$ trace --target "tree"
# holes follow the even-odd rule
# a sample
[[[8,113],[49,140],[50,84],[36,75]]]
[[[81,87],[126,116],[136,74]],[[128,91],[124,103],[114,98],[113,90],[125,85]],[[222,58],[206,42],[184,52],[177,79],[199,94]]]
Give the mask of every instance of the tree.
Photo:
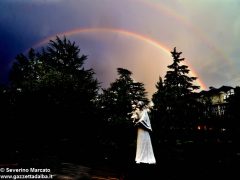
[[[132,72],[126,69],[120,68],[117,69],[119,77],[115,82],[111,83],[109,88],[103,90],[102,101],[103,105],[105,109],[109,109],[110,116],[113,120],[120,119],[120,123],[125,122],[121,120],[129,120],[131,111],[132,111],[132,105],[137,101],[143,101],[147,104],[149,102],[147,98],[146,99],[146,94],[147,94],[144,87],[144,84],[139,82],[133,82],[135,81],[131,78]]]
[[[162,109],[166,110],[166,107],[163,105],[166,105],[165,98],[164,94],[165,95],[164,89],[165,91],[164,87],[165,89],[164,84],[162,78],[163,77],[159,77],[159,80],[156,85],[157,92],[154,93],[152,97],[152,100],[154,105],[153,109],[158,111],[159,110],[164,110]]]
[[[126,69],[122,68],[117,68],[118,76],[119,76],[115,81],[111,83],[109,88],[103,90],[103,93],[100,98],[101,101],[100,105],[102,109],[104,116],[105,123],[105,127],[103,131],[104,137],[103,139],[108,139],[107,144],[112,147],[108,147],[113,150],[112,153],[118,153],[114,155],[117,157],[119,152],[121,156],[126,158],[129,157],[129,151],[133,150],[135,136],[132,122],[130,118],[132,110],[132,105],[137,101],[143,101],[147,104],[149,102],[146,96],[146,92],[143,83],[138,82],[134,82],[131,76],[132,72]],[[121,158],[120,161],[125,161]]]
[[[1,142],[5,145],[0,148],[0,154],[1,154],[0,158],[0,162],[2,163],[6,163],[15,162],[15,158],[16,158],[15,154],[16,150],[15,148],[16,144],[14,142],[14,137],[13,139],[14,133],[13,135],[13,130],[11,127],[12,123],[10,107],[10,95],[6,87],[5,86],[0,84],[0,113],[1,111],[0,118],[1,126],[3,127],[0,132],[0,136],[2,137],[2,141]],[[10,133],[11,135],[11,136],[9,135]]]
[[[234,94],[232,95],[227,99],[228,103],[226,111],[227,117],[228,117],[227,122],[227,128],[229,128],[232,133],[232,137],[235,142],[235,143],[240,144],[239,133],[240,135],[240,121],[239,123],[240,115],[239,109],[240,103],[240,88],[238,85],[234,90]]]
[[[173,63],[167,67],[170,69],[167,71],[163,81],[160,76],[159,80],[156,85],[157,91],[153,95],[152,100],[154,104],[154,112],[153,114],[154,118],[154,122],[158,128],[171,129],[179,129],[188,127],[192,127],[194,123],[198,117],[199,113],[199,104],[194,98],[194,91],[200,88],[192,83],[198,78],[188,76],[189,71],[188,66],[180,64],[185,60],[179,56],[183,53],[177,51],[175,47],[171,53],[173,58]]]
[[[84,64],[87,59],[87,55],[81,55],[79,47],[75,43],[68,40],[64,36],[63,40],[57,37],[49,42],[48,45],[39,52],[36,52],[33,48],[29,51],[27,56],[20,54],[17,56],[10,73],[10,88],[14,98],[14,116],[16,128],[16,132],[27,137],[31,134],[35,138],[47,140],[53,138],[71,138],[81,142],[82,146],[86,145],[90,146],[89,142],[94,142],[95,133],[99,123],[95,114],[97,112],[95,103],[99,88],[99,83],[94,77],[94,73],[93,69],[85,69]]]
[[[194,77],[189,77],[188,75],[189,71],[188,66],[179,64],[184,60],[184,58],[180,58],[181,53],[183,52],[177,52],[175,47],[173,51],[171,52],[173,59],[173,63],[167,67],[169,68],[169,69],[166,74],[163,82],[161,76],[156,86],[157,90],[157,91],[153,96],[153,101],[155,105],[155,108],[163,103],[173,103],[192,94],[195,90],[199,89],[199,86],[194,85],[193,82],[198,78]]]
[[[184,61],[185,58],[180,58],[180,54],[181,56],[182,52],[176,52],[176,46],[172,52],[171,52],[173,59],[173,63],[167,67],[170,69],[167,73],[166,73],[164,81],[165,86],[167,89],[167,90],[175,100],[179,98],[190,94],[195,90],[199,89],[199,86],[193,85],[193,81],[197,79],[196,77],[189,77],[188,74],[190,70],[189,71],[188,66],[184,65],[180,65],[181,62]]]
[[[76,45],[65,38],[62,41],[58,36],[55,41],[51,40],[47,47],[43,49],[41,53],[35,53],[34,49],[29,50],[28,57],[24,56],[26,55],[21,54],[16,57],[16,61],[13,65],[12,70],[10,73],[10,79],[12,87],[21,91],[32,91],[41,89],[46,88],[51,89],[58,90],[66,95],[66,91],[76,92],[88,98],[88,102],[96,97],[98,90],[98,84],[97,80],[93,78],[94,73],[93,69],[84,70],[83,65],[88,56],[82,55],[80,57],[80,49]]]

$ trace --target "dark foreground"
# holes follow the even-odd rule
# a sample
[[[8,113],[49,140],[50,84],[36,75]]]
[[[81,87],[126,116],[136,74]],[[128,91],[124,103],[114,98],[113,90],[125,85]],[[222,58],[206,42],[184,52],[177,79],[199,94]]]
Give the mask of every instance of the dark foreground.
[[[163,144],[160,146],[155,148],[155,152],[157,163],[156,165],[134,164],[134,155],[133,153],[125,164],[123,160],[125,158],[121,156],[121,152],[119,152],[118,157],[111,160],[111,157],[97,158],[93,155],[97,153],[98,149],[94,149],[90,152],[82,151],[80,149],[74,150],[70,149],[60,156],[56,156],[54,152],[43,155],[37,153],[33,154],[29,151],[25,149],[25,153],[16,152],[18,157],[10,159],[6,156],[10,152],[5,152],[5,158],[2,150],[1,163],[1,167],[21,168],[26,167],[33,167],[50,168],[55,180],[56,179],[63,179],[88,180],[92,179],[111,180],[133,180],[138,179],[151,180],[160,179],[169,180],[182,179],[186,180],[219,179],[224,179],[228,180],[235,179],[239,179],[240,175],[239,171],[240,167],[240,150],[237,146],[230,142],[228,143],[194,144],[190,143],[173,145],[169,144]]]

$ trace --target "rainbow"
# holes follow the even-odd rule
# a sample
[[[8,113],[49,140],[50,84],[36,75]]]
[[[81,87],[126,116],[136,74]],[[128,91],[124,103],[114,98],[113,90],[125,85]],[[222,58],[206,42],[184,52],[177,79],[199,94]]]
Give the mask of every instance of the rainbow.
[[[43,45],[49,42],[49,40],[54,39],[55,39],[57,35],[58,37],[67,36],[72,36],[77,35],[83,33],[116,33],[138,39],[153,46],[154,47],[159,49],[165,53],[170,57],[171,57],[171,54],[169,49],[157,41],[148,37],[144,35],[133,32],[128,31],[123,29],[105,28],[79,28],[56,34],[52,36],[50,36],[44,39],[33,46],[33,48],[38,48]],[[207,89],[205,84],[203,82],[199,77],[199,76],[194,69],[190,65],[185,62],[185,66],[186,65],[189,67],[191,76],[198,77],[197,81],[196,79],[197,85],[199,85],[201,89]]]

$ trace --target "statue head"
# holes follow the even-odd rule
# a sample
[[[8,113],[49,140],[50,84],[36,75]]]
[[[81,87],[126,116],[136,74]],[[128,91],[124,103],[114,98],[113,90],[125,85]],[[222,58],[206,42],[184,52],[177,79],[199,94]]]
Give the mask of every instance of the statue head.
[[[137,106],[137,107],[142,108],[143,108],[145,104],[144,103],[143,101],[138,101]]]

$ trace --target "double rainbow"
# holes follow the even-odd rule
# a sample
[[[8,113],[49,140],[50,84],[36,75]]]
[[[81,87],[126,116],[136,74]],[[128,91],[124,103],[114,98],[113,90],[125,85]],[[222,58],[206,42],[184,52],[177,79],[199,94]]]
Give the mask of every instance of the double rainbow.
[[[160,50],[169,56],[170,59],[171,57],[171,55],[170,50],[159,42],[144,35],[134,32],[128,31],[123,29],[105,28],[79,28],[56,34],[54,36],[50,36],[44,39],[33,46],[33,48],[38,48],[43,45],[49,42],[49,40],[55,39],[57,35],[59,37],[66,36],[70,36],[79,35],[82,33],[116,33],[123,36],[126,36],[137,39],[149,44],[154,47]],[[194,69],[189,63],[185,62],[185,66],[186,65],[189,67],[191,76],[197,77],[196,83],[199,85],[202,90],[205,89],[207,89],[205,84],[204,83],[199,77],[199,76]]]

